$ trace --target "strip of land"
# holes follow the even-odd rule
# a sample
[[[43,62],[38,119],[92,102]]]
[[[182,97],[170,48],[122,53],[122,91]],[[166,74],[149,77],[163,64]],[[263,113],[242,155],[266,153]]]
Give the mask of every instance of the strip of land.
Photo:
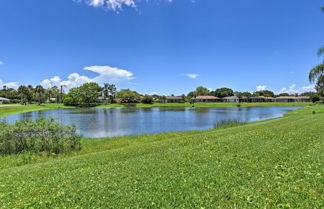
[[[193,107],[191,106],[198,107],[235,107],[239,106],[244,107],[259,107],[266,106],[264,107],[275,106],[308,106],[312,104],[313,103],[307,102],[300,102],[296,103],[292,102],[282,102],[277,103],[271,102],[262,102],[258,103],[197,103],[193,104],[187,103],[164,103],[144,104],[140,103],[128,104],[106,104],[108,105],[103,104],[97,107],[109,108],[113,108],[134,107],[140,108],[161,107]]]
[[[238,103],[195,103],[194,105],[189,103],[158,103],[150,104],[135,103],[131,104],[114,104],[100,105],[96,107],[101,108],[140,108],[163,107],[193,107],[191,106],[200,107],[234,107],[238,106]],[[31,105],[3,105],[2,108],[0,104],[0,117],[4,117],[8,115],[16,114],[26,112],[30,112],[43,110],[47,110],[65,108],[74,108],[76,107],[65,106],[62,104],[47,104],[39,105],[33,104]],[[306,102],[302,102],[300,103],[240,103],[239,105],[242,107],[246,107],[279,106],[308,106],[313,104]]]
[[[0,117],[4,117],[8,115],[11,115],[20,113],[37,111],[46,110],[56,109],[65,108],[73,108],[71,107],[65,106],[62,104],[49,104],[39,105],[33,104],[31,105],[0,105]]]
[[[82,139],[82,151],[58,156],[22,154],[0,157],[0,208],[110,208],[216,208],[321,208],[324,201],[324,131],[324,106],[313,106],[288,113],[285,117],[228,128],[199,131],[167,133],[141,136],[120,137],[109,139]]]

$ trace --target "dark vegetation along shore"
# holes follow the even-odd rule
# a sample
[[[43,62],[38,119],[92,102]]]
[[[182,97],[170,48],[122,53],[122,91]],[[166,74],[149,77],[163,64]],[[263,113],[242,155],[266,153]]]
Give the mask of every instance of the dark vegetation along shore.
[[[322,208],[324,199],[324,168],[323,164],[324,158],[324,106],[317,105],[289,113],[284,117],[255,123],[220,126],[215,129],[202,131],[179,132],[105,139],[81,139],[81,150],[56,155],[47,153],[10,155],[0,156],[0,208],[109,208],[155,208],[159,207],[170,208]]]

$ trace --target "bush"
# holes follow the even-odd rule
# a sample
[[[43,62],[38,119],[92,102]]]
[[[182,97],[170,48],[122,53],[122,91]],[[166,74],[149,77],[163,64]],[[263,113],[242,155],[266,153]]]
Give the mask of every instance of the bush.
[[[146,95],[142,98],[141,102],[144,104],[153,104],[154,101],[152,96]]]
[[[59,154],[75,150],[80,150],[80,143],[81,135],[76,134],[76,130],[75,126],[66,126],[56,122],[53,118],[47,119],[47,120],[41,117],[34,121],[30,120],[24,120],[18,121],[13,124],[10,124],[5,121],[4,120],[0,121],[0,154],[6,155],[11,154],[16,154],[26,152],[32,152],[36,153],[43,152]]]
[[[319,94],[314,94],[310,96],[311,101],[314,103],[321,101],[321,98]]]

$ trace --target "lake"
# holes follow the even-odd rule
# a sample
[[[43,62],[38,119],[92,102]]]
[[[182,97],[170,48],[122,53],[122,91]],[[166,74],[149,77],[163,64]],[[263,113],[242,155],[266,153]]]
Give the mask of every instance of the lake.
[[[41,116],[47,117],[55,117],[57,121],[67,125],[75,124],[79,133],[83,134],[84,137],[98,138],[99,137],[111,137],[144,134],[148,134],[175,131],[202,130],[213,128],[214,125],[222,121],[237,120],[244,122],[248,122],[259,121],[283,116],[284,113],[300,108],[301,107],[213,107],[209,108],[173,107],[163,107],[159,108],[96,108],[74,109],[62,109],[24,113],[3,117],[9,122],[13,122],[20,119],[34,119]]]

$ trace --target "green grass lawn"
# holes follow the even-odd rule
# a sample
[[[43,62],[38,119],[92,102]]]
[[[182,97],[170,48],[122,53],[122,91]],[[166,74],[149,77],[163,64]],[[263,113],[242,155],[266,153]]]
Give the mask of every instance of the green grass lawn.
[[[9,115],[25,112],[30,112],[35,111],[46,110],[64,108],[72,108],[70,107],[65,106],[62,104],[45,104],[39,105],[35,104],[29,105],[22,105],[16,104],[18,105],[3,105],[3,107],[2,108],[0,104],[0,117],[3,117]]]
[[[164,103],[144,104],[139,103],[137,104],[132,104],[131,106],[120,104],[114,104],[104,105],[104,104],[97,107],[103,107],[114,108],[119,107],[117,108],[128,107],[137,107],[141,108],[146,107],[190,107],[193,105],[189,103]],[[243,107],[248,107],[267,106],[308,106],[312,104],[313,103],[304,102],[306,103],[239,103]],[[194,106],[197,107],[235,107],[239,104],[238,103],[195,103]]]
[[[324,106],[312,106],[289,114],[285,117],[228,128],[200,131],[166,133],[142,136],[120,137],[108,139],[82,139],[82,151],[60,156],[25,155],[0,157],[0,208],[157,208],[161,207],[166,208],[322,208],[324,200],[324,130]]]

